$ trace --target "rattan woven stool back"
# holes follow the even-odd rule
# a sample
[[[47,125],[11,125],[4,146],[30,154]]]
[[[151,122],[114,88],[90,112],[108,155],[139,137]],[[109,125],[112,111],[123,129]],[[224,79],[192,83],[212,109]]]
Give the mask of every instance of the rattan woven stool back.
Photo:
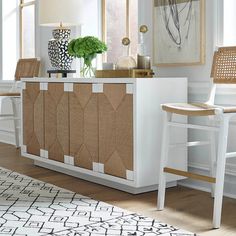
[[[15,80],[18,81],[22,78],[27,78],[38,77],[39,74],[40,62],[37,58],[27,58],[25,59],[19,59],[19,61],[18,61],[15,73]]]
[[[212,79],[213,77],[213,82],[217,84],[236,84],[236,46],[234,47],[221,47],[215,52],[213,62],[211,74]]]

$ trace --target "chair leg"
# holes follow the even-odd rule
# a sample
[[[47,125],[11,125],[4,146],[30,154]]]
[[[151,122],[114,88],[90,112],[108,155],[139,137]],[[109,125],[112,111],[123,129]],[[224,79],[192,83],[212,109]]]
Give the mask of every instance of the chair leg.
[[[210,132],[209,137],[211,146],[210,144],[210,148],[209,162],[210,166],[210,176],[215,177],[215,171],[216,155],[216,149],[215,134],[214,132]],[[214,197],[215,195],[215,186],[213,183],[211,186],[211,196]],[[212,125],[212,122],[208,122],[211,123]]]
[[[166,165],[168,161],[169,143],[169,137],[170,129],[167,123],[170,121],[171,121],[172,114],[170,113],[165,112],[164,115],[163,129],[162,140],[161,155],[160,162],[159,181],[158,193],[157,206],[157,210],[163,210],[164,208],[165,197],[166,181],[166,177],[164,172],[164,168]]]
[[[228,118],[227,116],[222,118],[220,126],[218,142],[218,148],[217,161],[216,174],[215,195],[214,205],[213,220],[213,228],[219,228],[221,223],[222,202],[223,200],[224,179],[225,175],[226,154],[227,148],[228,133],[229,123],[229,116]]]
[[[11,98],[12,105],[13,115],[14,128],[15,132],[15,142],[16,148],[19,148],[20,144],[19,146],[19,134],[18,123],[17,116],[18,118],[16,102],[14,98]]]

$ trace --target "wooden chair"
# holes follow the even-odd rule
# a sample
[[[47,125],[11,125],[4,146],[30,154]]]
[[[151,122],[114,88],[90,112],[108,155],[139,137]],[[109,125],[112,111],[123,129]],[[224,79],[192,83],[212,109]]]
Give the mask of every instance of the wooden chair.
[[[221,47],[215,52],[213,62],[211,76],[213,79],[213,85],[209,96],[209,100],[205,103],[181,104],[165,104],[161,106],[164,112],[164,118],[163,133],[161,157],[160,165],[158,199],[157,206],[158,210],[163,210],[164,206],[166,179],[165,173],[173,174],[191,178],[208,182],[212,184],[212,194],[214,197],[213,224],[213,228],[220,228],[222,207],[223,193],[225,170],[226,158],[236,157],[236,152],[227,153],[227,146],[229,123],[231,118],[236,115],[236,105],[219,106],[215,104],[215,100],[216,86],[219,84],[236,84],[236,47]],[[170,127],[174,127],[177,127],[210,131],[211,156],[210,154],[210,176],[205,176],[167,167],[170,131]],[[205,125],[185,124],[172,121],[172,115],[174,114],[189,116],[203,116],[208,117],[210,121],[214,121],[214,125],[210,124]],[[186,146],[197,146],[206,144],[206,142],[188,142]],[[215,143],[215,133],[218,133],[218,150],[216,156]]]
[[[21,78],[26,78],[37,77],[39,73],[40,61],[36,58],[32,58],[28,59],[19,59],[19,60],[16,67],[15,76],[15,81],[16,81],[12,87],[9,92],[4,93],[0,93],[0,111],[1,113],[2,104],[5,99],[10,99],[12,106],[12,114],[0,114],[0,120],[13,120],[14,124],[15,136],[15,142],[17,149],[19,146],[19,131],[18,122],[20,119],[19,115],[17,111],[17,105],[19,102],[20,96],[21,96],[19,83]]]

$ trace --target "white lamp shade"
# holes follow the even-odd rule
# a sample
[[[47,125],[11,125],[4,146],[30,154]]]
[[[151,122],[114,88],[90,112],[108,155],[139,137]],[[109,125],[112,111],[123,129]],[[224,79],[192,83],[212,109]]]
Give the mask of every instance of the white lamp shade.
[[[81,25],[83,22],[83,0],[39,0],[39,24],[43,26],[51,26],[58,27],[62,24],[63,27],[73,26],[77,25]]]

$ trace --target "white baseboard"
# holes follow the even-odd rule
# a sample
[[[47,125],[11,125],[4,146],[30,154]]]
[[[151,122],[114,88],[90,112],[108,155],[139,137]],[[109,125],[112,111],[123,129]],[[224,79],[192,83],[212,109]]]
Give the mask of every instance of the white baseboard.
[[[15,145],[15,136],[14,131],[10,130],[0,130],[0,142],[3,143],[14,145]]]
[[[191,168],[196,170],[204,171],[202,172],[208,173],[209,171],[209,167],[208,165],[204,165],[200,163],[192,162],[191,161],[188,165],[190,169]],[[232,176],[236,177],[236,165],[231,163],[226,163],[226,175]]]

